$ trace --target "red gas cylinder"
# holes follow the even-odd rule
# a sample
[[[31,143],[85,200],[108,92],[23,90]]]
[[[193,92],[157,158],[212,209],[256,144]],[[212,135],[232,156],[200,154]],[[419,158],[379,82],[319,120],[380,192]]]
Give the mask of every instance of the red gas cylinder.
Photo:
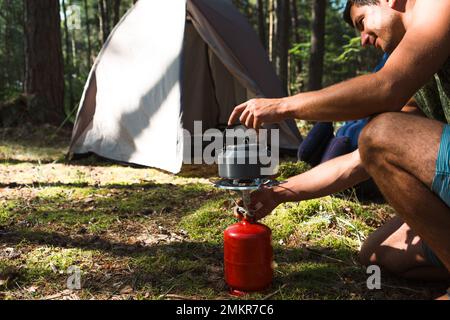
[[[273,278],[273,270],[272,266],[273,258],[273,251],[271,241],[271,230],[265,225],[258,223],[252,223],[246,220],[244,220],[227,228],[224,233],[224,264],[225,278],[226,282],[230,288],[232,294],[239,295],[248,292],[260,291],[269,287]]]

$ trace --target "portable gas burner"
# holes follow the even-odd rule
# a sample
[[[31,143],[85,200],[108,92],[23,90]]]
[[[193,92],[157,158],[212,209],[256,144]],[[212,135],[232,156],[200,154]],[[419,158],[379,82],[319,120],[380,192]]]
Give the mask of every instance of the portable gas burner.
[[[223,179],[215,183],[216,188],[232,191],[240,193],[243,205],[244,206],[239,206],[237,202],[235,201],[236,206],[239,213],[250,220],[254,216],[253,209],[250,208],[251,200],[250,194],[254,191],[258,190],[263,186],[272,186],[278,184],[278,182],[270,179],[264,178],[256,178],[252,180],[244,179]]]
[[[278,183],[270,178],[274,174],[262,174],[263,165],[257,160],[256,146],[247,144],[226,146],[218,156],[219,166],[219,176],[223,179],[215,183],[215,187],[240,193],[242,199],[243,207],[238,206],[238,210],[244,218],[239,222],[227,228],[224,232],[224,264],[225,280],[229,287],[231,294],[238,296],[251,292],[266,290],[271,284],[273,277],[273,255],[271,231],[267,226],[254,221],[253,208],[250,208],[251,198],[251,192],[258,190],[263,186],[271,186]],[[263,151],[266,156],[270,156],[270,152],[267,148]]]

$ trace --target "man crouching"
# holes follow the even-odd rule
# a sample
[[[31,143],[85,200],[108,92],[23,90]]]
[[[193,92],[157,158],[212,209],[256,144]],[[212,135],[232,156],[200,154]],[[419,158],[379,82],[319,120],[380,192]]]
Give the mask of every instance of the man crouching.
[[[385,67],[377,73],[361,76],[319,91],[302,93],[295,96],[278,99],[253,99],[236,107],[229,120],[230,124],[238,119],[247,126],[258,129],[262,124],[278,122],[288,118],[318,121],[344,121],[373,117],[362,133],[359,140],[359,150],[323,164],[276,187],[263,189],[252,194],[252,206],[260,209],[255,212],[259,219],[267,215],[281,203],[316,198],[344,190],[372,177],[388,202],[399,215],[371,234],[363,246],[359,257],[364,265],[376,264],[390,272],[406,278],[446,281],[450,279],[450,61],[450,1],[442,0],[349,0],[343,18],[360,31],[363,46],[371,45],[391,55]]]

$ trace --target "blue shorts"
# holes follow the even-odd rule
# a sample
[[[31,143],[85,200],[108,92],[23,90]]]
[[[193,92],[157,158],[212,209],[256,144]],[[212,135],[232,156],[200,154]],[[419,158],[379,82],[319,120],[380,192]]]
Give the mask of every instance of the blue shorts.
[[[436,162],[436,169],[435,176],[432,183],[432,191],[436,194],[450,207],[450,126],[446,125],[443,130],[438,154]]]
[[[435,194],[439,196],[442,201],[450,208],[450,126],[446,125],[443,130],[438,154],[436,162],[436,170],[434,178],[432,184],[432,190]],[[436,266],[444,267],[443,263],[439,259],[425,243],[423,247],[425,256],[429,262]]]

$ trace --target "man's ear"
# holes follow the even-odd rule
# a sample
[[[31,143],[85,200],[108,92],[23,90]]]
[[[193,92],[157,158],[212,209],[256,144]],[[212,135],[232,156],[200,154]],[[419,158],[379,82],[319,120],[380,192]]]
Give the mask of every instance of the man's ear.
[[[404,12],[406,4],[406,0],[387,0],[388,4],[388,6],[392,9],[399,11]]]
[[[397,4],[397,0],[388,0],[388,4],[391,9],[395,9],[395,8]]]

